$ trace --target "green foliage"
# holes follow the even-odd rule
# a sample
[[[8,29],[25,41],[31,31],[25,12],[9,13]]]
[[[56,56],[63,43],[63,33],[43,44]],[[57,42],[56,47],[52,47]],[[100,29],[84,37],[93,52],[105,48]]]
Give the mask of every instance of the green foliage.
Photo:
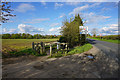
[[[9,34],[3,34],[2,37],[4,39],[8,39],[12,36]]]
[[[80,44],[83,45],[86,43],[85,38],[86,40],[85,34],[81,34],[80,37]]]
[[[59,42],[63,43],[61,42],[66,42],[65,37],[61,36],[59,39]]]
[[[82,20],[79,15],[80,14],[76,15],[74,20],[69,22],[70,21],[66,20],[63,22],[63,26],[61,32],[63,37],[61,37],[65,39],[63,41],[67,42],[68,44],[69,42],[69,46],[72,47],[73,47],[80,44],[80,37],[79,26],[83,26],[83,24]],[[60,37],[60,39],[61,39],[61,38]]]
[[[17,34],[19,33],[14,34],[10,34],[6,33],[8,34],[2,34],[2,38],[5,39],[51,39],[60,37],[60,35],[56,36],[57,35],[43,35],[45,36],[38,34],[36,34],[34,35],[22,33],[21,35],[21,33]]]
[[[109,35],[105,36],[97,36],[92,38],[104,39],[109,40],[109,39],[114,40],[120,40],[120,35]]]
[[[105,41],[109,42],[116,43],[120,44],[120,35],[109,35],[107,36],[101,36],[91,37],[87,37],[89,38],[97,40]]]

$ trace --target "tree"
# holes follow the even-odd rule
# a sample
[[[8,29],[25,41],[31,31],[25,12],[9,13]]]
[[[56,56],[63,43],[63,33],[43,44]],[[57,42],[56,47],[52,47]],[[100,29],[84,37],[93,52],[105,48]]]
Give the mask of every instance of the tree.
[[[93,34],[94,38],[98,32],[98,29],[97,28],[93,28],[91,31],[91,33]]]
[[[12,17],[17,16],[10,13],[14,10],[10,9],[10,7],[11,7],[9,2],[3,2],[1,3],[0,4],[0,8],[1,14],[0,19],[2,20],[0,20],[2,23],[6,23],[9,19],[9,17]]]
[[[78,15],[80,14],[76,15],[73,21],[70,20],[70,23],[66,18],[63,22],[63,26],[61,32],[61,33],[63,37],[61,39],[66,42],[69,43],[70,47],[75,47],[73,46],[79,45],[80,41],[79,27],[79,26],[83,26],[83,22],[80,16]],[[63,38],[64,38],[64,39],[63,40]]]
[[[7,33],[8,34],[2,34],[2,38],[5,39],[10,39],[11,35]]]
[[[22,35],[22,39],[26,39],[26,34],[24,32]]]

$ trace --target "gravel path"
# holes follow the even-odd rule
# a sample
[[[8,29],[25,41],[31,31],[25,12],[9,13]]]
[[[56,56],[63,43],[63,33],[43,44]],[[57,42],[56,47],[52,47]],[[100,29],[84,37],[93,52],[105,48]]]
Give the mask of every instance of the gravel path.
[[[94,45],[93,48],[87,52],[86,52],[79,54],[72,55],[59,58],[53,58],[47,59],[47,55],[46,57],[41,57],[35,60],[31,61],[24,61],[17,63],[5,65],[3,65],[3,78],[117,78],[118,76],[118,65],[115,59],[112,59],[108,56],[107,56],[96,47]],[[92,54],[95,58],[96,59],[91,59],[86,56],[90,54]]]

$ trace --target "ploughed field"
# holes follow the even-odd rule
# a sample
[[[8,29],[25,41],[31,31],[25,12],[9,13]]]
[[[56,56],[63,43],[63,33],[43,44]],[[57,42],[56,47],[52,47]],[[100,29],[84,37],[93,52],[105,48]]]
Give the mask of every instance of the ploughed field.
[[[45,42],[49,42],[56,41],[59,39],[2,39],[2,52],[3,54],[7,54],[7,53],[15,51],[19,51],[32,48],[32,42],[42,42],[40,41]]]

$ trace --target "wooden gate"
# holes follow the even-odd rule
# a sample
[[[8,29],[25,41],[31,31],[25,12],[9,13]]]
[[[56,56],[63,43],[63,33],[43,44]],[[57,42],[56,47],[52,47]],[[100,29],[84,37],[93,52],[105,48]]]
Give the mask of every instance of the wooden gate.
[[[32,45],[32,49],[39,53],[40,54],[45,54],[46,50],[45,49],[46,46],[49,46],[50,51],[49,49],[50,53],[50,56],[52,56],[52,51],[53,53],[52,49],[54,44],[55,45],[56,43],[57,52],[60,51],[65,52],[65,50],[68,54],[69,48],[68,43],[58,43],[60,42],[47,43],[42,42],[38,43],[33,42]]]

